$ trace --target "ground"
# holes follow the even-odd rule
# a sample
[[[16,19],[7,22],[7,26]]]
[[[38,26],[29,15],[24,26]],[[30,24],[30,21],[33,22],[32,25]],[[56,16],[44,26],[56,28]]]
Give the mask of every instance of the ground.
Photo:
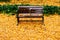
[[[56,6],[60,6],[60,0],[11,0],[11,2],[0,2],[0,5],[7,4],[22,4],[20,3],[26,4],[37,5],[51,5]]]
[[[8,16],[7,14],[0,14],[0,40],[60,40],[60,15],[55,15],[45,16],[44,14],[44,22],[45,26],[40,24],[39,22],[34,22],[36,23],[30,22],[27,23],[26,21],[25,23],[23,22],[18,25],[19,26],[16,25],[17,23],[16,15],[12,16]],[[10,2],[5,3],[7,2],[0,2],[0,5],[7,4],[21,4],[21,3],[26,4],[29,3],[27,4],[38,5],[47,5],[60,6],[60,0],[25,0],[21,1],[23,0],[16,1],[18,0],[13,0]]]
[[[0,40],[60,40],[60,15],[56,15],[44,16],[44,22],[45,26],[40,24],[39,22],[34,22],[36,23],[30,22],[27,23],[26,21],[25,23],[23,22],[18,25],[19,26],[16,25],[17,23],[16,19],[17,21],[16,16],[17,15],[11,16],[9,16],[5,14],[0,14]]]

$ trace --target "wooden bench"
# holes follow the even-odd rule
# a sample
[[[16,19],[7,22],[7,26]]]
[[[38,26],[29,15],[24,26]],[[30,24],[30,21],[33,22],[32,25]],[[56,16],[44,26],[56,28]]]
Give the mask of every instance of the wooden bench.
[[[17,24],[18,26],[19,22],[24,21],[30,22],[28,21],[33,22],[42,21],[42,25],[44,22],[44,17],[43,10],[43,6],[18,6],[18,9],[16,17],[17,17]],[[42,18],[42,20],[19,20],[19,18]]]

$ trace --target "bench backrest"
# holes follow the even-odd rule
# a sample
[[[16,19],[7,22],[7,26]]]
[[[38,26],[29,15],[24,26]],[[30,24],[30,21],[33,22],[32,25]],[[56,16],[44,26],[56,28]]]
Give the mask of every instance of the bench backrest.
[[[16,12],[21,13],[42,13],[43,15],[43,6],[18,6],[18,11]]]

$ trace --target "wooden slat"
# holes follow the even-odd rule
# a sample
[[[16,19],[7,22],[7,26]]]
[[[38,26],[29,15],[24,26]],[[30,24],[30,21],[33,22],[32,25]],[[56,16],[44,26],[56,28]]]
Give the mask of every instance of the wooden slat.
[[[38,14],[40,13],[31,13],[31,16],[43,16],[43,14],[42,13]]]
[[[19,22],[42,22],[42,20],[19,20]]]
[[[43,16],[21,16],[23,17],[19,16],[19,18],[41,18]]]
[[[29,13],[24,14],[20,13],[22,14],[17,15],[21,17],[26,16],[43,16],[43,14],[35,13],[33,13],[29,14],[31,13],[27,14]]]
[[[20,7],[27,8],[43,8],[43,6],[18,6],[18,8],[22,8]]]
[[[30,16],[30,13],[21,13],[17,16]]]
[[[19,20],[42,20],[42,18],[19,18]]]

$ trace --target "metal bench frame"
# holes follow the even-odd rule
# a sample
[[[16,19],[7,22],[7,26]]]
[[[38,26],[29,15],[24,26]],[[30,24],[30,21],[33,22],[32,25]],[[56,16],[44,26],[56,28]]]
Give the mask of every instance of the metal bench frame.
[[[31,22],[36,21],[34,22],[41,21],[42,21],[42,24],[44,24],[44,16],[43,12],[43,6],[22,6],[18,6],[17,14],[16,15],[17,21],[17,25],[18,25],[20,21],[23,21],[18,19],[21,18],[42,18],[42,20],[32,20],[34,21],[28,20],[22,20],[25,21],[29,22],[30,21]],[[39,10],[41,10],[43,15],[41,16],[33,16],[29,15],[31,16],[26,16],[22,17],[18,15],[22,12],[20,12],[21,10],[20,9],[21,7],[24,8],[39,8],[37,9],[41,8],[42,8],[42,9]],[[29,12],[29,13],[33,14],[30,12]],[[24,14],[23,12],[22,14]],[[27,14],[28,14],[28,13],[27,12]],[[35,13],[34,12],[34,14],[35,14]]]

